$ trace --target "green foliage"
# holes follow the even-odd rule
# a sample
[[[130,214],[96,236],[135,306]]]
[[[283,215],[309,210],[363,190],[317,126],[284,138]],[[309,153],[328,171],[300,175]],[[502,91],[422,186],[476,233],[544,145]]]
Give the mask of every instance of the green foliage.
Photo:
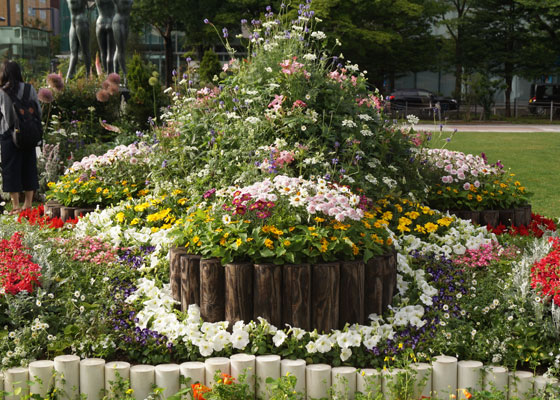
[[[201,83],[205,84],[212,83],[214,76],[218,75],[221,71],[221,64],[217,55],[212,49],[209,49],[204,52],[204,55],[200,63],[199,74],[200,79]]]
[[[128,66],[127,82],[130,93],[130,97],[127,102],[126,112],[131,118],[140,128],[144,129],[148,127],[150,117],[155,118],[155,110],[157,110],[166,104],[167,99],[163,93],[161,85],[157,79],[149,81],[155,71],[151,65],[145,63],[139,54],[135,54],[132,58]]]

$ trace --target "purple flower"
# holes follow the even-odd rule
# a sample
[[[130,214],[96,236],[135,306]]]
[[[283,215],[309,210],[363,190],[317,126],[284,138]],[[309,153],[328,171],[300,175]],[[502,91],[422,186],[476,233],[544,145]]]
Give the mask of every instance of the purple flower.
[[[227,28],[224,27],[222,30],[223,33],[223,37],[226,38],[228,37],[228,32]]]
[[[338,160],[339,162],[338,158],[333,158],[332,160],[332,164],[334,165],[338,164]]]
[[[189,63],[193,60],[192,59],[191,57],[187,57],[186,60],[187,63]]]
[[[241,19],[241,21],[240,21],[242,25],[247,24],[247,19]]]
[[[209,24],[211,22],[209,20],[205,18],[203,21],[205,24]]]
[[[161,167],[163,168],[167,168],[166,167],[168,163],[167,159],[166,161],[165,159],[162,163]]]
[[[271,6],[270,5],[266,7],[266,11],[270,12],[271,10]]]
[[[213,188],[209,190],[204,193],[203,198],[207,199],[213,195],[216,191],[216,190],[217,189]]]

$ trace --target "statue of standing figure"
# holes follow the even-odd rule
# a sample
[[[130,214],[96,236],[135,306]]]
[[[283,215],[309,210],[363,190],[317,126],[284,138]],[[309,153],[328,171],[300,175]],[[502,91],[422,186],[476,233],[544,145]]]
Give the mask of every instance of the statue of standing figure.
[[[80,49],[85,65],[85,70],[86,76],[89,76],[91,63],[89,44],[89,21],[87,11],[87,0],[67,0],[71,18],[71,22],[69,34],[70,50],[70,60],[66,78],[67,81],[74,76],[79,56]]]
[[[96,35],[99,47],[99,51],[103,70],[108,74],[114,72],[114,65],[115,43],[113,32],[113,20],[115,13],[115,5],[113,0],[96,0],[96,3],[98,11],[98,17],[96,23]]]
[[[114,56],[114,66],[115,72],[119,72],[119,69],[122,70],[122,74],[126,85],[126,72],[127,74],[125,57],[126,51],[126,43],[128,36],[130,15],[133,3],[133,0],[113,0],[115,8],[115,14],[112,23],[113,33],[116,45],[116,50]]]

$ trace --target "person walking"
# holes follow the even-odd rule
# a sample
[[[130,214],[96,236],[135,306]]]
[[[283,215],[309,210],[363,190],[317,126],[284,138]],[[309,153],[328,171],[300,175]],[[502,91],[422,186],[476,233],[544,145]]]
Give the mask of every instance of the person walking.
[[[13,108],[10,95],[22,99],[26,84],[30,86],[30,98],[36,105],[35,111],[41,116],[41,107],[35,89],[30,85],[23,82],[20,66],[15,61],[4,61],[0,68],[0,141],[2,176],[2,190],[9,193],[12,201],[12,215],[21,211],[19,196],[20,192],[25,192],[25,198],[23,209],[31,208],[34,191],[39,188],[37,166],[36,148],[24,149],[18,149],[13,141],[12,133],[17,117]]]

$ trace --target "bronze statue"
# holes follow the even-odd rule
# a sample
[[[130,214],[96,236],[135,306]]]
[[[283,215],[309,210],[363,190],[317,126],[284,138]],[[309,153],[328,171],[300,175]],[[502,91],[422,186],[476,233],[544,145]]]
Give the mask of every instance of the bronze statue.
[[[119,72],[121,69],[125,84],[126,82],[126,72],[125,50],[129,27],[130,13],[132,8],[133,0],[113,0],[115,7],[115,13],[112,24],[114,38],[116,45],[116,49],[114,57],[114,66],[115,72]]]
[[[96,3],[98,11],[98,17],[96,23],[96,34],[98,43],[101,61],[104,71],[108,74],[114,72],[113,60],[115,51],[115,43],[112,24],[115,12],[115,5],[113,0],[96,0]]]
[[[78,59],[78,54],[81,49],[81,51],[85,67],[86,76],[89,76],[91,64],[89,44],[89,21],[87,13],[87,0],[67,0],[71,16],[71,24],[69,33],[70,51],[70,61],[67,73],[66,80],[68,80],[74,76]]]

